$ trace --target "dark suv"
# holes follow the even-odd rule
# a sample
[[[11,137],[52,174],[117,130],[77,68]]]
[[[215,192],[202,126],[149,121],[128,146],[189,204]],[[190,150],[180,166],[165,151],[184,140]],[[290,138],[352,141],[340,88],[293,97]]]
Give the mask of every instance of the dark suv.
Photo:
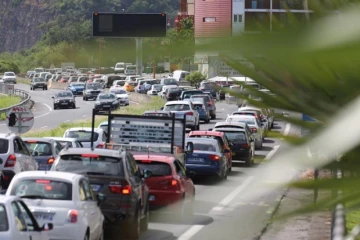
[[[217,90],[218,85],[214,82],[208,81],[202,81],[200,84],[200,85],[199,89],[203,91],[203,92],[207,92],[211,93],[212,97],[216,99],[216,100],[220,100],[220,94]]]
[[[44,78],[38,77],[34,78],[33,78],[30,83],[30,90],[34,90],[38,88],[42,89],[43,90],[48,90],[47,86],[47,82]]]
[[[86,101],[90,99],[94,99],[95,100],[102,91],[103,88],[100,83],[86,83],[84,87],[83,96],[83,100]]]
[[[93,150],[84,148],[65,148],[59,155],[52,166],[51,171],[59,171],[76,173],[85,175],[89,178],[92,189],[95,193],[102,193],[107,196],[107,200],[100,206],[105,219],[105,225],[104,227],[105,233],[111,235],[111,239],[119,239],[119,228],[120,226],[131,239],[138,239],[140,235],[140,230],[147,230],[149,217],[149,201],[148,203],[149,192],[148,188],[132,154],[126,151],[119,151],[104,149],[97,149]],[[147,170],[146,175],[150,178],[151,172]]]

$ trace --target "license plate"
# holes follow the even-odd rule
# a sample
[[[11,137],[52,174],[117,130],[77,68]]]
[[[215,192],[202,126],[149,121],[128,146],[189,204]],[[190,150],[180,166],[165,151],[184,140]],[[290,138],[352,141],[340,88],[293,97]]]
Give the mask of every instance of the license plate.
[[[63,105],[67,105],[69,103],[60,103]]]
[[[204,159],[202,158],[189,158],[188,161],[191,162],[199,162],[200,163],[204,162]]]
[[[99,185],[97,185],[91,184],[92,190],[96,192],[98,192],[100,190],[101,186]]]
[[[149,197],[149,201],[155,201],[155,196],[154,195],[150,195]]]
[[[102,107],[110,107],[110,105],[105,105]]]
[[[33,213],[33,214],[38,221],[51,221],[53,220],[53,216],[55,215],[51,214],[45,214],[37,213]]]

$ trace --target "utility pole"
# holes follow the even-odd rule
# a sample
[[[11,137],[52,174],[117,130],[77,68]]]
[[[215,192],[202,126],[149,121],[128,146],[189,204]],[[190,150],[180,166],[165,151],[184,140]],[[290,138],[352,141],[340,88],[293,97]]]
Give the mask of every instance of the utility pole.
[[[142,38],[136,38],[136,74],[140,76],[142,76]]]
[[[101,61],[102,47],[102,37],[100,37],[99,40],[99,47],[98,60],[99,70],[99,74],[101,74]]]
[[[156,67],[157,63],[156,58],[156,54],[154,54],[153,65],[153,79],[156,79]],[[154,51],[156,48],[156,39],[154,39]]]

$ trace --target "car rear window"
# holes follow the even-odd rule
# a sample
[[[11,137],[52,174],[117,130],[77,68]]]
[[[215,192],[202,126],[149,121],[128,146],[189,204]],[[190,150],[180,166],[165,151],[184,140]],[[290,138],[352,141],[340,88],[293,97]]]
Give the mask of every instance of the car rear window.
[[[202,88],[207,89],[215,89],[217,87],[216,83],[210,82],[206,83],[202,83],[201,86]]]
[[[81,174],[94,175],[121,176],[124,176],[124,171],[122,166],[121,158],[110,157],[106,156],[102,156],[95,154],[70,154],[68,155],[61,155],[60,159],[56,165],[53,165],[52,170],[59,171],[77,173]]]
[[[72,185],[71,183],[58,180],[46,179],[41,179],[33,178],[31,179],[18,179],[16,183],[12,189],[10,195],[21,197],[38,198],[48,199],[53,200],[72,200]]]
[[[221,145],[224,145],[224,143],[221,137],[220,136],[216,136],[202,135],[192,135],[189,137],[194,138],[204,138],[211,139],[215,139],[219,141]]]
[[[84,131],[78,130],[80,131],[70,131],[66,132],[65,137],[68,138],[75,138],[81,142],[91,142],[91,131]],[[94,131],[94,136],[93,141],[97,141],[99,134],[95,132]]]
[[[9,225],[8,227],[8,222],[7,218],[6,209],[4,205],[2,204],[0,204],[0,232],[8,231]]]
[[[224,132],[227,138],[230,142],[246,142],[247,140],[245,133],[246,132],[236,131],[221,131]]]
[[[213,144],[205,143],[194,143],[194,151],[203,151],[216,152],[216,148]]]
[[[166,105],[164,108],[164,111],[183,111],[190,110],[190,108],[188,104],[168,104],[170,105]]]
[[[253,119],[245,118],[228,118],[227,117],[226,122],[240,122],[247,123],[249,125],[255,125],[255,121]]]
[[[34,153],[36,157],[37,156],[48,156],[53,155],[52,153],[52,149],[51,144],[47,142],[43,142],[35,141],[27,140],[29,141],[25,141],[25,143],[30,151]]]
[[[68,145],[70,146],[68,147],[72,147],[72,142],[71,141],[67,141],[61,140],[62,141],[57,140],[58,143],[63,147],[64,147]]]
[[[8,152],[9,142],[7,139],[0,139],[0,154],[3,154]]]
[[[153,161],[149,161],[145,160],[143,161],[141,160],[137,160],[136,162],[142,172],[145,169],[150,171],[152,172],[152,176],[167,176],[171,175],[171,168],[169,164],[161,162]]]
[[[243,115],[254,116],[257,114],[254,112],[236,112],[232,114],[235,115]]]

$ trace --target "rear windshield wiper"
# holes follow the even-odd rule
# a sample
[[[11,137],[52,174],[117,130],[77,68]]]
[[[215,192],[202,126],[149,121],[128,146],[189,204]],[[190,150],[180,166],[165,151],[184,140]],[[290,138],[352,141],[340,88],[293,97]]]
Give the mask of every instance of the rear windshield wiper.
[[[24,198],[35,199],[48,199],[44,196],[40,195],[22,195],[24,196],[20,196],[20,198]]]

